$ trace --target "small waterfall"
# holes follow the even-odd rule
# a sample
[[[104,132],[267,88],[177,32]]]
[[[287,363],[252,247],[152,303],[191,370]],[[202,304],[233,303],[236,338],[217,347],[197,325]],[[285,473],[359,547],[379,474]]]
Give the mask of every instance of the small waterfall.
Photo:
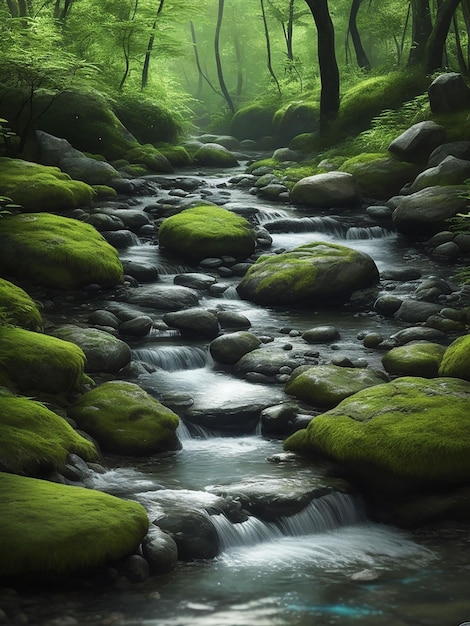
[[[378,239],[387,237],[393,234],[390,230],[380,226],[370,226],[366,227],[348,227],[345,238],[348,240],[373,239]]]
[[[284,537],[298,537],[330,531],[345,526],[353,525],[365,521],[366,517],[361,501],[351,495],[338,492],[334,492],[314,500],[303,510],[299,513],[289,517],[285,517],[275,522],[265,522],[255,517],[249,517],[246,521],[233,524],[223,515],[217,515],[210,517],[217,530],[223,551],[231,548],[268,542]]]
[[[177,430],[177,434],[181,442],[186,442],[195,439],[202,440],[200,439],[206,440],[213,436],[212,432],[199,425],[195,424],[187,425],[180,417],[179,424]]]
[[[197,346],[163,346],[156,348],[143,348],[133,350],[133,358],[160,368],[168,372],[172,372],[180,370],[191,370],[203,368],[210,364],[212,361],[207,347]]]
[[[267,222],[263,225],[270,233],[305,232],[317,232],[331,235],[343,239],[348,229],[347,225],[342,224],[338,219],[331,217],[325,216],[323,217],[312,217],[290,218],[278,219]]]
[[[263,210],[263,207],[258,207],[257,215],[257,219],[259,224],[264,226],[268,223],[277,220],[289,219],[290,215],[288,211],[277,209]]]
[[[222,294],[222,299],[240,300],[240,297],[235,286],[229,286]]]

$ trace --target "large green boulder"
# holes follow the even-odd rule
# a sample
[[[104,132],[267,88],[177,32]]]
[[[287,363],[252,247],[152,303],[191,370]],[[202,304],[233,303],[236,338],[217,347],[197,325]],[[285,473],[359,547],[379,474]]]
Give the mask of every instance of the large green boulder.
[[[123,500],[101,492],[74,486],[67,486],[33,478],[28,478],[11,474],[0,473],[0,501],[3,509],[0,518],[0,578],[16,577],[24,579],[30,576],[53,576],[68,574],[111,564],[132,553],[137,549],[148,529],[148,518],[145,510],[139,503]]]
[[[367,254],[356,251],[341,245],[323,242],[314,242],[301,246],[282,254],[260,257],[244,276],[237,289],[241,297],[262,304],[281,304],[298,303],[312,305],[321,305],[347,300],[353,291],[372,286],[378,282],[379,274],[375,263]]]
[[[41,315],[34,300],[21,288],[14,284],[0,277],[0,323],[4,322],[25,328],[31,330],[38,331],[42,329],[42,320]]]
[[[142,92],[138,91],[135,95],[120,95],[112,105],[114,111],[119,119],[138,141],[143,144],[149,143],[154,144],[165,142],[172,143],[176,142],[182,131],[180,120],[166,108],[151,100],[142,97]]]
[[[10,198],[17,204],[22,206],[26,212],[46,211],[62,213],[83,206],[90,206],[94,194],[93,190],[89,185],[83,182],[71,179],[69,175],[63,172],[57,167],[48,166],[18,159],[0,157],[0,194]]]
[[[0,384],[9,388],[36,395],[47,394],[58,394],[65,395],[78,390],[85,381],[84,372],[85,355],[79,347],[72,343],[42,334],[18,328],[6,326],[0,326]]]
[[[273,120],[274,108],[259,104],[252,104],[238,109],[232,119],[230,129],[230,134],[236,137],[240,140],[250,139],[257,140],[263,137],[273,135],[274,131],[273,126]]]
[[[205,166],[211,166],[225,168],[234,167],[238,165],[238,162],[233,153],[223,146],[216,143],[208,143],[203,145],[193,154],[193,159],[194,163]]]
[[[55,289],[78,289],[93,283],[106,287],[112,287],[122,282],[123,274],[122,265],[117,252],[91,225],[72,219],[47,213],[35,213],[13,215],[0,219],[0,271],[4,274],[13,276],[43,286]]]
[[[278,137],[282,145],[286,145],[296,136],[303,133],[311,133],[319,130],[319,102],[313,101],[296,101],[291,102],[277,110],[273,117],[274,134]]]
[[[470,334],[458,338],[452,342],[446,350],[440,364],[439,375],[460,378],[470,381]]]
[[[319,455],[337,462],[348,474],[356,477],[364,487],[381,494],[390,493],[400,494],[414,490],[468,484],[470,479],[470,419],[468,409],[470,405],[470,383],[454,378],[427,379],[415,377],[405,377],[363,390],[341,402],[338,406],[314,418],[306,429],[300,430],[285,441],[285,449],[303,453]]]
[[[382,363],[386,371],[391,374],[397,376],[419,376],[428,378],[432,378],[438,375],[440,363],[446,350],[445,346],[427,341],[415,341],[393,348],[382,357]]]
[[[69,411],[69,416],[76,420],[79,426],[95,438],[104,452],[134,456],[147,456],[180,448],[176,432],[180,420],[175,413],[160,403],[136,384],[118,381],[111,381],[102,384],[82,395]]]
[[[162,248],[196,262],[207,257],[217,257],[228,255],[240,260],[247,259],[255,250],[255,237],[253,229],[246,219],[217,206],[200,206],[185,210],[178,214],[165,219],[159,230],[159,243]]]
[[[66,463],[67,455],[72,452],[87,460],[94,460],[97,456],[97,451],[93,443],[81,436],[70,426],[66,420],[55,413],[42,404],[24,397],[1,395],[0,400],[0,470],[32,476],[39,476],[45,472],[55,470],[60,471]]]
[[[380,373],[368,368],[359,368],[343,367],[332,365],[318,365],[307,368],[300,368],[301,371],[292,374],[285,387],[287,393],[308,404],[320,408],[332,408],[348,397],[363,389],[376,385],[383,384],[385,378]]]
[[[398,194],[402,187],[416,176],[418,169],[412,164],[401,161],[385,153],[364,153],[346,160],[339,169],[353,175],[358,185],[360,193],[364,196],[370,198],[387,199],[394,195]]]

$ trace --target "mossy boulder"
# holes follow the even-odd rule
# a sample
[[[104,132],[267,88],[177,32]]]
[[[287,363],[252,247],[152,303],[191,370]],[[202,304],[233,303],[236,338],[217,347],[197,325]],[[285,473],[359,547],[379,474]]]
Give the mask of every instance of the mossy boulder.
[[[305,177],[296,182],[289,194],[293,203],[320,208],[347,207],[358,203],[360,199],[359,189],[353,175],[346,172],[333,171]]]
[[[396,195],[405,184],[414,179],[419,170],[413,164],[400,161],[386,153],[364,153],[346,160],[339,169],[353,175],[358,185],[361,194],[366,197],[381,199],[387,199],[394,195]]]
[[[166,157],[157,149],[152,144],[146,144],[141,146],[135,146],[125,153],[125,159],[132,165],[138,165],[145,166],[150,172],[159,172],[168,173],[173,171],[173,167]]]
[[[165,156],[172,166],[177,167],[184,167],[192,164],[192,158],[189,153],[184,146],[178,145],[175,146],[167,144],[158,146],[159,152]]]
[[[0,271],[4,274],[13,276],[43,286],[55,289],[78,289],[93,283],[106,287],[112,287],[122,282],[123,278],[122,264],[115,249],[91,226],[77,220],[46,213],[34,213],[8,216],[0,220]]]
[[[203,145],[193,154],[193,161],[199,165],[221,167],[225,168],[238,166],[238,162],[233,153],[223,146],[216,143],[208,143]]]
[[[354,291],[372,286],[378,282],[379,276],[378,270],[373,260],[367,254],[353,250],[341,245],[323,242],[314,242],[301,246],[282,254],[260,257],[244,276],[237,289],[241,297],[262,304],[286,304],[295,303],[318,306],[347,300]]]
[[[17,204],[22,206],[25,211],[45,211],[62,213],[83,206],[90,206],[94,194],[92,187],[83,182],[71,179],[69,175],[63,172],[57,167],[48,166],[22,160],[5,157],[0,157],[0,194],[10,198]]]
[[[179,419],[175,413],[160,403],[136,384],[118,381],[111,381],[100,385],[83,395],[79,399],[69,410],[69,415],[87,432],[95,438],[104,452],[132,456],[145,456],[177,449],[180,445],[176,433]]]
[[[455,185],[462,185],[470,176],[470,161],[449,155],[442,161],[434,167],[427,169],[417,176],[410,187],[412,193],[419,191],[427,187]]]
[[[306,429],[300,430],[285,441],[286,450],[319,455],[337,462],[348,474],[356,477],[367,489],[382,494],[390,493],[399,494],[423,488],[434,489],[444,486],[468,485],[470,473],[470,434],[469,423],[470,383],[454,378],[427,379],[416,377],[403,377],[391,382],[365,389],[344,400],[336,407],[314,418]]]
[[[319,129],[319,103],[315,101],[298,101],[291,102],[276,111],[273,117],[274,134],[279,138],[281,144],[285,145],[289,143],[294,137],[303,133],[311,133]]]
[[[463,185],[440,186],[428,187],[407,196],[399,196],[394,203],[396,207],[392,215],[394,224],[397,230],[403,234],[415,236],[429,236],[447,228],[446,220],[455,216],[459,213],[466,213],[470,204],[468,197],[468,187]]]
[[[182,131],[180,120],[170,111],[166,108],[151,100],[143,98],[141,92],[136,95],[121,95],[112,105],[112,109],[122,123],[140,143],[144,144],[148,143],[155,144],[162,142],[174,143],[178,138]]]
[[[245,331],[239,331],[221,335],[213,340],[210,344],[210,353],[212,357],[216,362],[229,365],[233,365],[246,354],[257,348],[261,345],[261,341],[255,334]]]
[[[383,384],[384,380],[383,375],[368,368],[361,368],[341,367],[333,365],[318,365],[306,369],[302,368],[300,373],[294,371],[285,387],[285,392],[312,406],[322,408],[332,408],[348,397],[363,389],[376,385]]]
[[[265,136],[273,135],[273,116],[275,112],[275,108],[258,104],[253,104],[238,109],[232,119],[230,127],[230,134],[241,140],[249,139],[258,140]]]
[[[4,279],[0,278],[0,323],[1,321],[35,331],[40,331],[42,328],[42,320],[41,315],[35,302],[23,289],[12,283]]]
[[[0,518],[0,577],[21,577],[68,574],[111,564],[135,551],[146,534],[148,527],[148,519],[145,509],[136,502],[126,501],[104,493],[79,487],[63,485],[37,479],[2,473],[0,477],[0,500],[2,504],[2,514]]]
[[[449,345],[444,354],[439,369],[439,375],[461,378],[470,382],[470,335],[466,335],[456,339]]]
[[[67,421],[40,403],[24,397],[11,396],[0,396],[0,469],[4,471],[32,476],[39,476],[45,472],[63,469],[69,453],[76,454],[87,460],[94,460],[97,456],[97,451],[93,443],[81,436],[69,425]]]
[[[439,367],[446,349],[443,345],[425,341],[415,341],[402,346],[394,347],[382,357],[382,362],[385,369],[388,373],[397,376],[419,376],[427,378],[432,378],[437,376],[439,371]]]
[[[159,243],[161,247],[196,262],[207,257],[232,256],[239,260],[247,259],[255,250],[255,235],[252,227],[246,219],[219,207],[213,206],[201,206],[185,210],[178,214],[165,219],[159,230]]]
[[[82,350],[74,344],[57,338],[26,330],[7,326],[0,326],[0,384],[12,389],[37,395],[46,394],[67,394],[78,390],[85,381],[84,372],[85,356]]]
[[[51,334],[58,338],[75,344],[82,350],[86,357],[85,370],[90,373],[95,372],[116,373],[131,362],[131,351],[128,344],[107,332],[99,329],[93,328],[82,327],[71,324],[65,324],[54,329]]]

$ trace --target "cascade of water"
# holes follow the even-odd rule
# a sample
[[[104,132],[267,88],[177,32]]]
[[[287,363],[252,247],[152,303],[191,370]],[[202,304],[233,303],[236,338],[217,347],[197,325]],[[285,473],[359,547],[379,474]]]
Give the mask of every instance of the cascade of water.
[[[385,237],[396,236],[391,231],[383,227],[379,226],[368,226],[366,227],[349,227],[346,232],[345,238],[349,240],[385,238]]]
[[[341,223],[338,219],[332,217],[324,216],[322,217],[309,217],[276,219],[271,221],[266,221],[264,225],[267,230],[271,233],[302,232],[318,232],[328,234],[340,238],[344,238],[346,231],[347,233],[348,226]]]
[[[211,519],[217,531],[220,545],[222,551],[235,547],[250,545],[271,541],[274,539],[283,537],[283,533],[275,523],[264,522],[256,517],[249,517],[246,521],[234,524],[227,519],[222,513],[218,515],[212,515]]]
[[[168,372],[172,372],[180,370],[191,370],[205,367],[212,362],[209,351],[206,346],[161,346],[157,348],[143,348],[133,350],[133,359],[141,361],[163,369]]]
[[[258,207],[257,214],[257,218],[258,222],[262,225],[275,220],[288,219],[290,218],[290,214],[288,211],[277,209],[271,209],[267,210],[262,207]]]

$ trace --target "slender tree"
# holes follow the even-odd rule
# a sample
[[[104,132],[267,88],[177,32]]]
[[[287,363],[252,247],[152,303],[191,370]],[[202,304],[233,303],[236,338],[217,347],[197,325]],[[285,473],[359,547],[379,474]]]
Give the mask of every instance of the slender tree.
[[[362,44],[360,34],[357,25],[357,15],[363,0],[352,0],[352,2],[349,17],[348,28],[348,32],[351,36],[355,52],[357,63],[360,68],[367,71],[371,70],[371,64]]]
[[[224,9],[224,0],[218,0],[218,13],[214,41],[214,47],[218,78],[221,90],[229,108],[232,113],[235,113],[235,108],[231,97],[225,83],[220,53],[220,35]]]
[[[435,71],[442,68],[443,64],[443,58],[446,40],[452,21],[455,12],[461,0],[443,0],[438,8],[436,19],[433,29],[427,42],[424,58],[424,68],[426,72],[430,74]]]
[[[328,0],[305,0],[309,7],[316,25],[318,36],[318,59],[320,71],[321,85],[320,112],[320,132],[324,132],[329,124],[330,120],[336,116],[339,109],[339,89],[340,85],[339,76],[339,71],[336,57],[334,28],[329,11],[328,4]]]
[[[163,9],[164,4],[165,0],[160,0],[154,20],[152,26],[151,34],[150,34],[145,55],[142,72],[141,79],[141,89],[144,90],[148,83],[148,77],[149,73],[150,61],[152,53],[154,47],[155,37],[155,33],[157,26],[158,19]]]
[[[271,47],[269,31],[266,15],[264,0],[260,0],[260,3],[264,29],[267,57],[267,64],[268,70],[276,85],[278,91],[281,96],[281,90],[280,85],[272,66]]]
[[[412,19],[412,41],[408,61],[409,66],[420,64],[424,59],[426,45],[431,35],[433,27],[429,0],[411,0],[410,3]]]

